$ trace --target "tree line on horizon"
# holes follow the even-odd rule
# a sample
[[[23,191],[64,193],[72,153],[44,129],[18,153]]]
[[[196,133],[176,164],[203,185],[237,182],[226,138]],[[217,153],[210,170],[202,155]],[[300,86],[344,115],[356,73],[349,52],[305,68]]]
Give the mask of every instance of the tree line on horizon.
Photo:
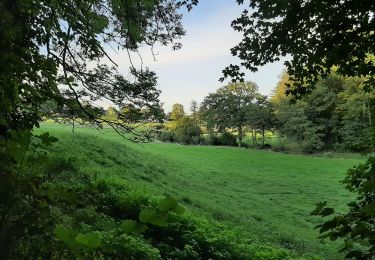
[[[186,113],[183,106],[177,103],[173,105],[171,112],[167,114],[162,130],[158,137],[163,141],[175,142],[187,144],[202,144],[238,146],[261,148],[273,148],[278,151],[286,151],[291,150],[310,153],[329,150],[357,152],[372,151],[371,143],[367,141],[373,138],[373,108],[375,100],[374,93],[363,91],[364,78],[356,77],[344,77],[337,75],[334,71],[326,78],[319,80],[314,90],[299,99],[287,94],[287,87],[290,82],[289,76],[284,70],[270,97],[260,94],[256,83],[250,82],[230,83],[209,94],[200,105],[195,101],[191,101],[190,114]],[[269,133],[277,137],[278,141],[270,143]],[[245,137],[249,137],[250,142],[244,142]]]

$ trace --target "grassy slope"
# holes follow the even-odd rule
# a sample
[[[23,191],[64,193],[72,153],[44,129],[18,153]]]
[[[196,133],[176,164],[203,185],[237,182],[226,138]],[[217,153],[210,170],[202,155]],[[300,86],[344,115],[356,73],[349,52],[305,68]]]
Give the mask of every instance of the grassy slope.
[[[326,258],[340,258],[336,253],[336,244],[321,244],[316,238],[318,234],[313,228],[321,220],[308,215],[317,201],[328,200],[331,205],[345,209],[345,205],[351,198],[340,183],[344,176],[346,169],[355,165],[362,159],[358,156],[340,156],[332,158],[326,158],[285,154],[224,147],[188,146],[156,143],[140,145],[126,143],[109,129],[100,132],[90,129],[77,129],[76,134],[72,135],[68,127],[44,124],[42,129],[60,138],[60,142],[54,149],[60,153],[80,159],[84,162],[84,169],[95,174],[118,175],[130,181],[135,181],[160,194],[171,194],[181,199],[193,214],[205,215],[219,221],[227,222],[240,230],[244,237],[251,236],[292,250],[302,255],[310,253],[322,255]]]

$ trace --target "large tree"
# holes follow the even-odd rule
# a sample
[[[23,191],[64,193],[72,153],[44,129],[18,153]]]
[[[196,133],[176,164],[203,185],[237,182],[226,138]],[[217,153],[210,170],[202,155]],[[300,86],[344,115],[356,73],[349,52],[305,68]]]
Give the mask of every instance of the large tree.
[[[159,100],[159,92],[156,88],[156,74],[146,68],[135,68],[132,64],[128,75],[120,75],[116,70],[117,65],[109,55],[111,49],[124,49],[129,52],[136,52],[141,45],[153,46],[157,42],[164,45],[171,44],[175,50],[181,46],[176,40],[184,34],[181,22],[181,16],[176,10],[186,3],[190,9],[192,3],[183,1],[163,0],[115,0],[57,1],[5,0],[0,2],[0,141],[1,165],[10,165],[25,147],[32,128],[38,125],[42,117],[43,104],[52,100],[56,103],[56,111],[63,110],[70,114],[78,113],[82,120],[99,126],[104,123],[111,126],[125,138],[132,136],[132,140],[143,140],[144,135],[135,130],[135,124],[128,124],[127,118],[121,114],[121,107],[130,106],[134,109],[147,111],[150,118],[159,119],[161,107]],[[115,121],[102,117],[99,105],[103,99],[120,109]],[[127,135],[131,131],[133,135]]]
[[[257,85],[252,82],[242,82],[238,83],[232,83],[220,88],[214,93],[209,94],[204,100],[201,105],[201,111],[203,119],[206,123],[209,129],[216,129],[223,132],[226,128],[231,129],[235,129],[238,133],[238,145],[241,146],[244,135],[244,129],[248,124],[248,112],[251,107],[261,95],[259,94]]]
[[[175,50],[181,46],[176,40],[184,34],[178,9],[183,4],[173,0],[69,0],[64,1],[2,0],[0,4],[0,216],[0,255],[5,254],[9,241],[7,234],[17,230],[11,227],[17,227],[17,219],[8,219],[9,223],[4,222],[5,216],[23,200],[21,187],[16,193],[18,183],[17,162],[21,162],[30,143],[33,127],[38,126],[44,115],[46,104],[56,104],[47,109],[49,113],[63,112],[74,120],[79,117],[80,121],[99,126],[110,125],[122,136],[137,141],[143,141],[145,136],[135,129],[136,125],[123,114],[121,108],[128,106],[141,112],[149,118],[160,119],[160,111],[159,92],[156,88],[156,74],[144,67],[135,68],[132,64],[128,75],[120,75],[117,70],[117,65],[109,54],[109,50],[124,49],[130,53],[136,52],[140,46],[152,46],[156,43],[164,45],[171,44]],[[103,112],[100,106],[102,100],[111,103],[119,112],[116,118],[110,119],[102,116]],[[46,144],[53,141],[47,133],[38,137]]]

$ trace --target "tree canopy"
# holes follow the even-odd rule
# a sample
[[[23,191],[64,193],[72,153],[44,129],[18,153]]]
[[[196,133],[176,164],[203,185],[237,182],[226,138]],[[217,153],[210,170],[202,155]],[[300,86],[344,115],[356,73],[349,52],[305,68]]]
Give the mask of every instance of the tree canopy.
[[[220,88],[214,93],[209,94],[204,100],[201,105],[201,109],[202,117],[206,122],[208,129],[218,129],[219,131],[223,131],[227,128],[236,129],[238,132],[239,146],[241,146],[244,133],[244,128],[249,124],[248,120],[249,110],[251,110],[254,103],[262,97],[258,91],[258,86],[252,82],[242,82],[238,83],[232,83]]]
[[[237,3],[247,5],[241,16],[232,22],[232,27],[243,34],[241,42],[231,49],[232,54],[241,60],[240,65],[230,65],[223,71],[225,77],[231,77],[235,80],[242,79],[245,74],[241,70],[241,66],[253,72],[257,71],[259,67],[272,62],[278,61],[283,57],[288,58],[285,63],[288,73],[293,79],[293,83],[289,91],[296,95],[306,92],[306,87],[315,85],[320,76],[327,76],[330,72],[333,65],[338,67],[337,74],[345,76],[366,76],[368,88],[374,83],[374,76],[375,66],[370,54],[375,54],[375,20],[374,16],[375,4],[373,0],[327,0],[321,1],[309,0],[305,1],[295,0],[286,1],[272,0],[237,0]]]
[[[156,88],[157,79],[155,73],[146,68],[135,68],[132,64],[127,77],[118,73],[116,64],[109,55],[109,49],[124,49],[128,52],[136,52],[141,45],[152,46],[157,42],[163,45],[171,44],[174,50],[180,48],[181,44],[175,41],[185,34],[178,9],[184,5],[191,9],[191,2],[167,0],[99,0],[77,1],[34,1],[24,0],[18,1],[6,0],[0,2],[0,107],[0,142],[2,159],[11,155],[11,139],[17,142],[15,136],[19,136],[20,140],[29,135],[31,129],[38,125],[43,115],[43,107],[46,102],[56,103],[55,112],[63,110],[74,118],[76,113],[85,122],[99,126],[105,124],[112,126],[122,137],[140,141],[146,137],[137,131],[134,124],[128,124],[129,120],[122,112],[121,108],[128,107],[143,113],[132,113],[157,120],[162,119],[161,106],[159,100],[159,92]],[[120,112],[114,121],[102,116],[102,110],[99,104],[103,99],[109,101]],[[21,145],[18,154],[26,147]],[[4,159],[4,166],[8,159]]]

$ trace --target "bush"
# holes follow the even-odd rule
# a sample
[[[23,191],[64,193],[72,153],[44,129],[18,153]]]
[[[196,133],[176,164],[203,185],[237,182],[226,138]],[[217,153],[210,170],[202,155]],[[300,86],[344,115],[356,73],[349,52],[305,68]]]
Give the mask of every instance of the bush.
[[[201,131],[195,120],[191,117],[187,116],[183,116],[182,118],[176,121],[169,122],[162,131],[159,135],[158,140],[165,142],[175,142],[185,144],[199,144],[201,140]]]
[[[298,153],[302,152],[302,150],[301,146],[297,143],[289,140],[290,139],[284,138],[279,138],[272,146],[271,150],[278,152],[287,152]]]
[[[174,138],[173,133],[166,129],[164,129],[159,133],[158,138],[159,140],[163,142],[174,142]]]
[[[199,144],[200,140],[200,136],[201,132],[199,127],[194,119],[188,116],[183,116],[180,120],[176,121],[175,128],[172,130],[174,134],[174,138],[176,142],[187,144]]]
[[[212,145],[217,146],[221,145],[222,146],[237,146],[236,136],[228,132],[225,132],[221,134],[211,133],[204,138],[204,143],[208,145]]]
[[[219,139],[220,145],[229,146],[237,146],[236,136],[226,131],[225,132],[220,135],[219,134]]]

